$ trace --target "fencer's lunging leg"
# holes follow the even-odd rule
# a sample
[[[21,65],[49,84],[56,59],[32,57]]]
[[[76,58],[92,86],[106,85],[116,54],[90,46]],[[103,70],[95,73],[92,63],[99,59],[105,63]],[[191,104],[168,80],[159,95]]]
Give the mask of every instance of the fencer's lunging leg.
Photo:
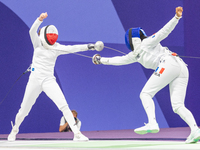
[[[75,134],[79,133],[80,131],[78,129],[75,121],[71,111],[68,106],[67,104],[66,107],[65,105],[62,109],[61,107],[61,110],[64,116],[69,124],[70,127],[74,133]]]
[[[179,77],[174,80],[169,84],[170,92],[171,102],[173,110],[176,113],[186,122],[191,129],[191,132],[196,130],[197,128],[196,122],[191,112],[186,108],[184,104],[185,100],[186,91],[188,82],[188,76],[189,78],[188,71],[187,67],[183,64],[181,64],[181,69],[182,67]]]
[[[88,141],[89,139],[80,132],[76,124],[73,116],[71,111],[68,106],[69,105],[65,105],[62,109],[61,107],[61,111],[62,111],[64,116],[68,123],[74,134],[74,136],[73,140],[76,141]]]
[[[141,92],[140,94],[140,98],[142,102],[144,108],[148,118],[148,123],[157,123],[156,121],[155,110],[155,106],[154,102],[152,98],[149,94]]]
[[[36,81],[38,80],[33,79],[29,79],[29,82],[27,84],[23,100],[21,104],[21,107],[18,112],[15,119],[15,125],[13,127],[11,132],[8,137],[8,141],[14,141],[16,140],[16,136],[19,131],[19,128],[24,119],[29,113],[31,109],[37,98],[41,92],[42,90],[38,82]]]
[[[135,129],[134,131],[139,134],[154,133],[160,132],[159,131],[159,127],[156,120],[155,113],[155,107],[153,99],[154,95],[168,84],[178,76],[180,72],[180,68],[176,61],[173,57],[169,56],[164,57],[166,58],[162,58],[166,61],[161,61],[158,67],[149,79],[142,90],[140,97],[142,101],[143,106],[146,112],[148,119],[148,124],[145,124],[145,126]],[[156,71],[160,68],[164,68],[164,71],[161,73]]]
[[[39,85],[36,81],[32,80],[30,80],[27,85],[24,96],[23,100],[21,104],[21,109],[20,107],[19,111],[16,116],[15,121],[15,125],[18,129],[19,127],[23,121],[24,119],[29,113],[32,107],[36,101],[37,98],[42,91],[41,87]]]
[[[74,134],[74,136],[73,140],[76,141],[88,141],[89,139],[81,133],[76,124],[73,116],[71,111],[68,106],[69,105],[65,105],[62,109],[61,107],[61,112],[62,110],[63,114],[67,121],[70,127]]]
[[[176,110],[173,111],[178,114],[188,125],[190,127],[191,131],[190,135],[188,136],[186,141],[184,142],[187,143],[195,143],[199,141],[200,137],[200,130],[197,125],[195,120],[191,112],[184,106],[184,105],[180,107]]]
[[[151,96],[148,94],[144,92],[141,92],[140,97],[142,101],[143,106],[146,112],[148,119],[148,124],[145,124],[145,126],[143,126],[134,130],[134,132],[136,132],[138,134],[155,133],[159,132],[159,127],[156,121],[155,116],[155,105],[153,100]]]
[[[169,84],[170,90],[170,94],[172,107],[174,112],[178,114],[188,125],[190,127],[191,131],[190,135],[187,138],[186,143],[195,143],[199,141],[200,137],[200,130],[197,125],[193,115],[185,106],[184,104],[186,92],[188,81],[189,76],[188,71],[188,70],[185,64],[181,63],[180,62],[181,68],[181,72],[179,76],[179,77],[174,80]]]
[[[69,108],[65,98],[59,86],[55,80],[56,79],[51,79],[44,81],[42,86],[44,91],[47,95],[57,106],[63,113],[63,115],[64,115],[66,119],[69,124],[70,127],[75,134],[79,132],[78,127],[77,129],[76,124],[74,127],[75,122],[74,118],[70,109]]]
[[[52,100],[63,113],[64,116],[68,123],[74,134],[74,141],[88,141],[89,139],[80,132],[76,124],[72,113],[68,106],[68,105],[64,96],[59,86],[54,78],[52,79],[50,79],[43,82],[43,86],[42,86],[44,91],[51,100],[52,98]]]
[[[195,131],[199,128],[198,127],[194,118],[191,112],[183,105],[184,106],[179,107],[178,110],[175,111],[175,113],[176,113],[187,123],[191,130],[191,132]]]

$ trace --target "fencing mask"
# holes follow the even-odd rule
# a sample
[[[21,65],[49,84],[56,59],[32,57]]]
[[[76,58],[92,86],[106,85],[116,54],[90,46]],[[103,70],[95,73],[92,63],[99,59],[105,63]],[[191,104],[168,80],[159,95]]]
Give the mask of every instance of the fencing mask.
[[[40,38],[44,47],[48,49],[51,49],[57,40],[58,38],[58,32],[57,28],[53,25],[47,25],[49,26],[42,27],[40,31]]]
[[[135,44],[140,42],[140,44],[142,40],[147,37],[146,32],[145,34],[144,30],[140,27],[136,28],[131,28],[126,31],[125,36],[125,41],[126,45],[130,50],[134,51],[134,49],[137,45]],[[133,42],[134,41],[136,42]]]

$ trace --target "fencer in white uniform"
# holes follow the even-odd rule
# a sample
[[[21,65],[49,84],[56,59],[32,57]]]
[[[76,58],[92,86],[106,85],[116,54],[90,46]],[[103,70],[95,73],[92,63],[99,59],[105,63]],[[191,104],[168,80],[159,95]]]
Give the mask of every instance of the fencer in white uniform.
[[[200,138],[200,131],[192,114],[185,106],[184,104],[189,75],[187,65],[183,61],[177,54],[172,52],[168,48],[161,46],[160,42],[168,36],[173,30],[182,16],[183,7],[176,7],[176,14],[165,26],[152,36],[148,37],[145,33],[141,28],[132,28],[127,31],[125,37],[126,44],[128,48],[132,51],[126,55],[122,56],[118,56],[110,58],[102,57],[98,54],[93,56],[93,64],[116,65],[124,65],[133,63],[138,62],[146,68],[155,70],[154,72],[145,85],[140,94],[140,98],[147,115],[148,119],[148,123],[144,126],[136,129],[134,131],[139,134],[154,133],[159,132],[159,128],[158,124],[156,120],[155,109],[155,105],[153,99],[152,99],[156,93],[169,84],[171,104],[174,112],[178,114],[189,126],[191,130],[191,134],[187,137],[186,143],[196,143]]]
[[[8,137],[8,141],[16,141],[16,135],[19,131],[19,128],[24,119],[29,113],[37,98],[43,90],[49,98],[55,103],[59,110],[61,110],[74,134],[74,141],[88,141],[89,139],[81,133],[79,129],[78,129],[71,111],[61,90],[59,86],[56,81],[54,74],[54,68],[56,60],[59,55],[66,54],[83,51],[92,50],[100,50],[99,47],[102,51],[102,42],[97,42],[94,44],[72,45],[62,45],[56,42],[58,37],[58,32],[55,26],[51,25],[43,27],[40,31],[40,35],[38,35],[37,31],[40,25],[47,16],[47,13],[42,13],[35,21],[29,31],[30,37],[33,45],[34,51],[32,62],[31,71],[28,82],[26,88],[23,100],[21,104],[21,107],[18,112],[15,119],[15,124],[13,127],[11,132]]]

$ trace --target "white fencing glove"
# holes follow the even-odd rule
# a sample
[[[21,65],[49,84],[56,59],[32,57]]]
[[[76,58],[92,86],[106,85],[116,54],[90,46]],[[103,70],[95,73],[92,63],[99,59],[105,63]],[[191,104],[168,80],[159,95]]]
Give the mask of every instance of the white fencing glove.
[[[98,41],[94,44],[88,44],[88,48],[89,50],[93,50],[102,51],[104,47],[104,43],[102,41]]]
[[[97,65],[100,64],[102,64],[100,60],[101,60],[101,56],[99,54],[95,54],[92,58],[92,62]]]

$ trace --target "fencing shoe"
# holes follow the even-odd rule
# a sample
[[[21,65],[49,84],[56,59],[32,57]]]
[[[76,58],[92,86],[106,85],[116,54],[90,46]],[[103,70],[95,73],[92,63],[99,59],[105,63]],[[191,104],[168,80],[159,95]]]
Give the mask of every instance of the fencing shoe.
[[[8,136],[7,140],[11,142],[16,140],[16,136],[19,131],[19,130],[15,125],[14,127],[12,122],[11,121],[12,126],[12,130],[10,134]]]
[[[185,142],[186,143],[188,144],[193,143],[197,143],[200,139],[200,129],[197,129],[197,130],[193,132],[190,134]]]
[[[149,124],[145,124],[145,126],[143,126],[134,130],[135,133],[140,134],[154,133],[158,133],[159,131],[159,127],[157,123],[153,124],[147,123]]]
[[[89,139],[80,132],[75,134],[74,133],[74,137],[73,141],[89,141]]]

